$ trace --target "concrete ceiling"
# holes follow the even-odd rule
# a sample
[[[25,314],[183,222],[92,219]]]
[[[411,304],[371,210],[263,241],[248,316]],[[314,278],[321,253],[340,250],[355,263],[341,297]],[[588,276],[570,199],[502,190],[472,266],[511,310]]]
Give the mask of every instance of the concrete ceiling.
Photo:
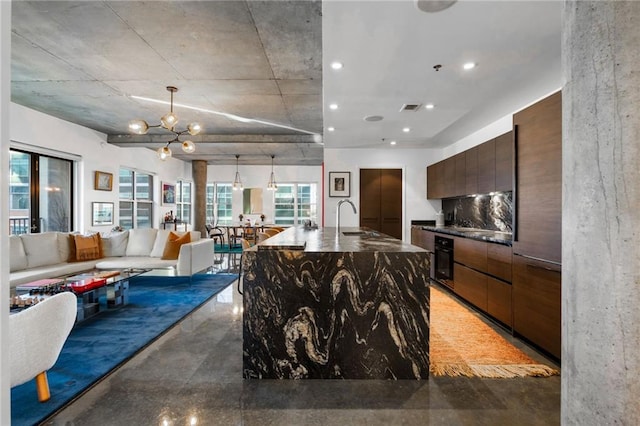
[[[323,147],[374,147],[386,149],[445,146],[560,86],[560,2],[459,1],[437,14],[422,11],[410,0],[389,1],[170,1],[135,2],[131,1],[12,2],[12,101],[107,134],[109,142],[121,146],[140,146],[157,149],[173,138],[169,132],[153,129],[144,136],[132,136],[127,129],[128,121],[137,117],[156,125],[169,106],[133,98],[137,95],[168,103],[170,95],[165,86],[177,86],[174,110],[181,119],[178,131],[191,121],[199,121],[206,130],[192,138],[197,147],[193,154],[185,154],[175,142],[171,147],[176,159],[205,159],[211,164],[235,164],[235,154],[240,154],[240,164],[270,164],[270,155],[276,155],[275,164],[318,165],[323,161]],[[399,112],[403,103],[435,104],[433,111]],[[475,70],[464,73],[460,67],[466,60],[479,63]],[[334,59],[344,63],[344,69],[335,72],[329,65]],[[384,120],[372,122],[362,120],[369,115],[381,115]],[[339,103],[338,110],[328,110],[331,102]],[[253,120],[235,121],[229,114]],[[387,144],[392,138],[399,142],[394,148]],[[411,133],[402,133],[402,127],[411,127]],[[432,67],[441,64],[440,72]]]

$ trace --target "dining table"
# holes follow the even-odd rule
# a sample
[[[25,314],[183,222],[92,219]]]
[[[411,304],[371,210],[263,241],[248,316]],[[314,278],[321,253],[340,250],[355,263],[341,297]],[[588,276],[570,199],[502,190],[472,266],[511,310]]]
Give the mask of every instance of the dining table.
[[[232,249],[241,246],[240,239],[243,238],[247,239],[252,245],[256,243],[256,239],[257,233],[262,231],[264,228],[269,226],[268,224],[260,223],[236,222],[231,222],[227,223],[220,223],[216,226],[224,229],[229,248]]]

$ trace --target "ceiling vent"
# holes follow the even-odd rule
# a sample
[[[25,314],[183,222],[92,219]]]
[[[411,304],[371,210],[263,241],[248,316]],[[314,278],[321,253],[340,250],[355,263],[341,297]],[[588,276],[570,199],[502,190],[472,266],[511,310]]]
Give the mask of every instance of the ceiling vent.
[[[405,104],[401,107],[400,112],[414,112],[418,110],[419,110],[422,105],[423,104],[412,103],[409,103]]]

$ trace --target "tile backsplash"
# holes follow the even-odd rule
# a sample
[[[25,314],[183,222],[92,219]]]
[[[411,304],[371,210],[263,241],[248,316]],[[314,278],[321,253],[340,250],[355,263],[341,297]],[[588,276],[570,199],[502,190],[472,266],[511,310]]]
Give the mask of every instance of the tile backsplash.
[[[442,201],[442,206],[447,224],[455,226],[494,230],[499,231],[512,232],[513,203],[511,190],[508,192],[499,192],[489,196],[489,194],[451,199],[446,199]]]

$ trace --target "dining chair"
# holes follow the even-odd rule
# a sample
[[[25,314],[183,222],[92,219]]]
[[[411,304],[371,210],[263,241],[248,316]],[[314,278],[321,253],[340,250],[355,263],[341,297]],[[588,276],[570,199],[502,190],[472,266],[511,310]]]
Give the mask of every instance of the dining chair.
[[[257,238],[256,243],[258,243],[258,244],[267,239],[271,236],[265,232],[258,232],[257,234]]]

